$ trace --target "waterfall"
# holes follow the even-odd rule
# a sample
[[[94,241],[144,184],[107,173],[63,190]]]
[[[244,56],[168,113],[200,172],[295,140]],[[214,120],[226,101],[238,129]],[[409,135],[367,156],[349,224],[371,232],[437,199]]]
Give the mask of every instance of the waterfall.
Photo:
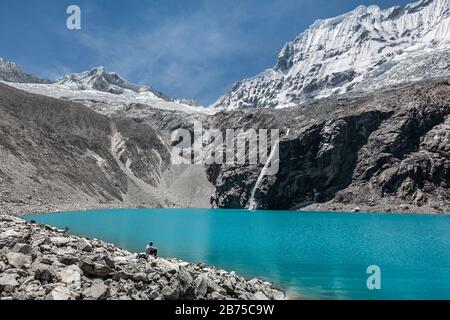
[[[279,146],[279,140],[277,140],[272,149],[268,159],[267,160],[262,170],[261,171],[256,183],[252,191],[251,196],[249,202],[249,207],[248,209],[253,211],[258,209],[258,204],[255,199],[255,195],[257,190],[262,182],[263,178],[267,175],[268,168],[269,169],[273,159]]]

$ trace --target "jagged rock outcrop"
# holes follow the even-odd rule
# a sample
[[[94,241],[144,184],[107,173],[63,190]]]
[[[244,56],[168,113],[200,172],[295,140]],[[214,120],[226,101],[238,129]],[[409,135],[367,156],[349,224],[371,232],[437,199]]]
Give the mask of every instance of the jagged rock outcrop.
[[[47,226],[42,226],[13,217],[0,215],[0,300],[148,300],[209,299],[215,300],[234,299],[250,300],[259,299],[286,299],[285,293],[273,288],[271,284],[257,279],[247,280],[234,274],[200,264],[192,264],[173,259],[169,260],[158,258],[138,259],[136,255],[101,241],[65,235],[63,231]]]
[[[449,184],[450,180],[449,126],[450,116],[450,84],[447,80],[412,85],[355,98],[324,99],[299,108],[292,108],[280,110],[247,110],[215,114],[213,122],[226,124],[235,118],[235,125],[239,126],[247,121],[260,128],[281,128],[285,133],[280,142],[280,170],[275,176],[265,176],[255,192],[255,200],[259,209],[289,209],[296,208],[334,210],[405,211],[426,212],[450,212]],[[251,194],[261,171],[261,166],[241,166],[213,165],[208,168],[209,178],[216,184],[216,191],[212,199],[212,206],[226,208],[248,208]]]

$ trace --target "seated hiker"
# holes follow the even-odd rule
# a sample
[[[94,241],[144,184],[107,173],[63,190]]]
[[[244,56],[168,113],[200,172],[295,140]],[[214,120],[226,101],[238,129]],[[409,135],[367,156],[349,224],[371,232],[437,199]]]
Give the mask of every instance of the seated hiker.
[[[157,257],[157,248],[153,246],[153,244],[151,241],[148,246],[146,248],[146,254],[149,255],[154,256],[152,257]]]

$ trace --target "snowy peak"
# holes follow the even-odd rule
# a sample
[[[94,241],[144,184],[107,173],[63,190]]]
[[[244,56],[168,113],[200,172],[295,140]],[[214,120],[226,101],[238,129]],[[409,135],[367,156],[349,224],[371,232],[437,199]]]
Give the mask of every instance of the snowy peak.
[[[84,72],[75,74],[68,75],[58,80],[56,84],[64,85],[81,90],[87,90],[91,89],[118,95],[124,93],[128,90],[137,93],[142,93],[146,92],[154,94],[158,98],[168,101],[172,101],[172,99],[168,97],[148,86],[141,86],[132,84],[120,77],[117,73],[111,72],[107,72],[104,67],[100,66]]]
[[[172,99],[148,86],[141,86],[132,84],[120,77],[117,73],[107,72],[104,67],[97,67],[87,71],[79,73],[67,75],[54,82],[39,79],[33,76],[23,73],[17,64],[0,59],[0,80],[7,81],[9,85],[28,92],[66,100],[80,102],[100,113],[107,115],[120,114],[125,114],[136,105],[141,105],[137,109],[147,106],[151,108],[174,111],[180,111],[189,113],[208,112],[208,111],[192,100]],[[140,112],[135,112],[133,116],[138,117]]]
[[[0,79],[7,82],[26,83],[50,83],[49,80],[40,79],[24,72],[22,70],[19,65],[13,62],[0,58]]]
[[[403,7],[394,7],[383,10],[376,6],[360,6],[348,13],[330,19],[318,20],[293,41],[286,44],[280,52],[275,67],[255,77],[237,83],[229,93],[217,101],[214,106],[227,109],[259,107],[281,107],[298,105],[312,99],[355,91],[363,91],[390,85],[436,77],[450,75],[449,67],[445,62],[448,57],[450,45],[450,0],[422,0]],[[440,68],[433,68],[436,62],[440,64]],[[401,71],[402,77],[396,75]],[[431,65],[423,64],[424,60]]]

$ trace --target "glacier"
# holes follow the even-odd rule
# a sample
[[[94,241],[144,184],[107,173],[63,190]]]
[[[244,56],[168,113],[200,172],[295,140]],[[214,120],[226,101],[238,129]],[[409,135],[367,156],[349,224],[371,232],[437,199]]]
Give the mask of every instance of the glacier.
[[[422,0],[403,7],[394,7],[383,10],[376,6],[360,6],[350,12],[334,18],[317,21],[293,41],[287,43],[281,51],[275,66],[254,77],[236,83],[231,90],[212,105],[215,108],[227,110],[246,108],[280,108],[300,105],[311,100],[341,94],[363,92],[421,80],[450,76],[450,0]]]

